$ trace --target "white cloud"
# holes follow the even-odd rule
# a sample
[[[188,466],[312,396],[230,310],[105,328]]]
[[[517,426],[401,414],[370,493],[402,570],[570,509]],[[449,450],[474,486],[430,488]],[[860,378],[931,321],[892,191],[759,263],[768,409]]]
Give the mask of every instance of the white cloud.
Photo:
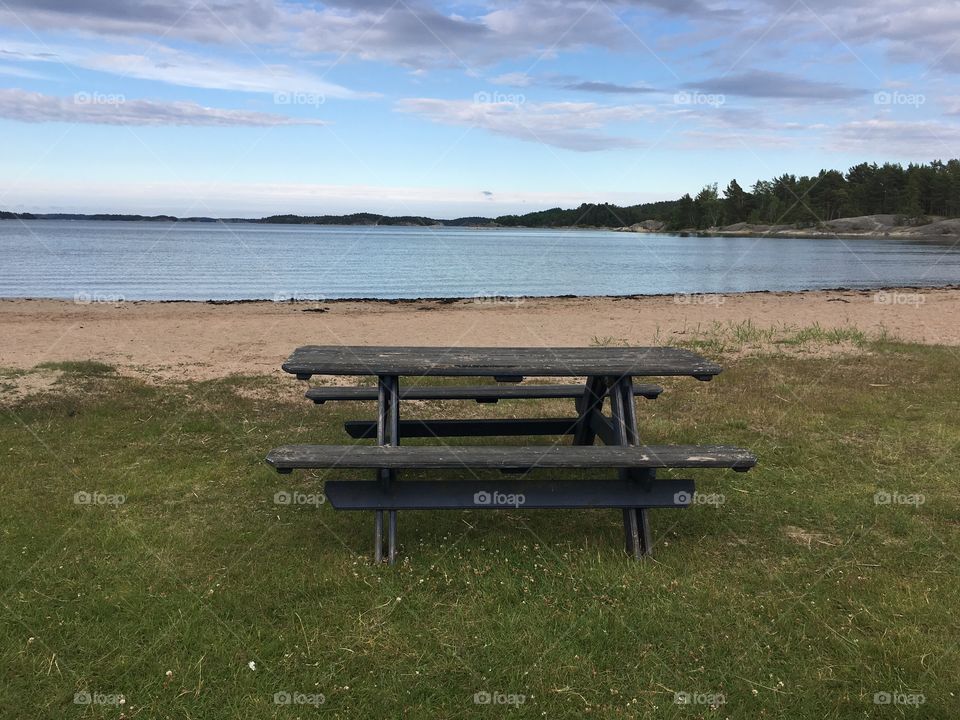
[[[895,157],[919,161],[928,161],[938,158],[960,157],[960,124],[935,120],[915,121],[876,119],[847,122],[830,130],[831,149],[847,152],[874,153],[881,152],[884,157]]]
[[[154,56],[139,54],[109,54],[93,55],[78,62],[81,66],[91,69],[140,79],[153,80],[181,86],[266,93],[287,92],[302,92],[337,98],[370,97],[316,77],[295,71],[283,64],[242,66],[172,51],[166,50]]]
[[[253,126],[322,125],[327,123],[317,119],[302,119],[267,113],[205,107],[191,102],[162,102],[146,100],[128,100],[123,95],[81,92],[69,98],[52,96],[20,89],[0,89],[0,118],[30,123],[55,122],[139,126]]]
[[[108,50],[92,51],[85,48],[60,45],[55,46],[34,42],[0,41],[0,58],[6,57],[40,63],[57,63],[112,74],[117,76],[156,81],[179,86],[261,93],[294,92],[309,93],[331,98],[351,98],[372,97],[371,93],[359,93],[316,76],[280,63],[267,65],[258,61],[244,65],[174,49],[157,44],[147,45],[147,51],[129,52],[125,47],[116,47]]]
[[[846,86],[839,83],[812,80],[798,75],[764,70],[751,70],[741,72],[684,84],[687,88],[700,90],[708,93],[736,95],[755,98],[779,98],[809,100],[843,100],[865,95],[868,90]]]
[[[12,77],[16,77],[28,79],[41,80],[48,80],[51,79],[40,73],[35,72],[29,69],[14,65],[4,63],[0,63],[0,75]]]
[[[526,87],[531,85],[535,79],[528,74],[523,72],[512,72],[499,75],[490,79],[494,84],[505,85],[515,87]]]
[[[13,27],[29,26],[34,32],[51,29],[84,32],[105,36],[136,36],[147,34],[156,36],[179,37],[202,42],[236,43],[242,40],[264,39],[279,31],[282,19],[286,12],[273,0],[219,0],[208,2],[189,0],[125,0],[119,3],[108,0],[5,0],[0,6],[0,22]]]
[[[690,46],[685,40],[713,45],[703,50],[713,55],[722,71],[731,72],[748,56],[749,62],[785,54],[798,43],[819,46],[817,55],[807,54],[822,60],[824,50],[870,67],[874,58],[855,49],[872,45],[886,47],[891,58],[960,72],[960,49],[954,42],[960,31],[960,8],[954,0],[930,0],[921,4],[892,0],[803,0],[551,0],[489,0],[455,7],[464,15],[454,13],[437,0],[328,0],[323,3],[299,3],[282,0],[219,0],[215,2],[136,0],[7,0],[0,4],[0,23],[16,29],[28,25],[34,32],[63,31],[116,38],[167,37],[242,49],[256,47],[291,48],[393,62],[412,67],[488,65],[509,58],[552,56],[567,50],[585,47],[638,50],[640,37],[646,37],[644,21],[657,16],[680,15],[686,20],[648,42],[672,66],[683,53],[671,53],[666,49]],[[880,68],[869,68],[879,76]]]
[[[680,134],[677,146],[684,149],[732,149],[747,152],[754,148],[761,147],[767,149],[796,150],[801,145],[795,137],[753,132],[740,133],[732,131],[727,132],[707,131],[685,131]]]
[[[635,138],[612,136],[601,131],[607,124],[632,122],[652,115],[653,110],[645,106],[633,105],[605,106],[592,103],[559,102],[547,103],[511,102],[488,102],[483,98],[474,101],[421,98],[398,100],[397,110],[419,115],[437,123],[482,128],[499,135],[581,152],[637,147],[643,144]]]
[[[270,0],[221,0],[215,3],[169,0],[162,3],[139,0],[114,3],[103,0],[8,0],[0,5],[0,23],[12,27],[27,25],[37,31],[66,30],[116,38],[148,35],[250,49],[264,46],[387,61],[410,67],[467,67],[488,65],[506,58],[537,56],[585,46],[626,47],[630,34],[607,4],[584,0],[530,0],[518,3],[494,0],[470,18],[451,13],[426,0],[341,2],[337,0],[324,5],[277,2]]]

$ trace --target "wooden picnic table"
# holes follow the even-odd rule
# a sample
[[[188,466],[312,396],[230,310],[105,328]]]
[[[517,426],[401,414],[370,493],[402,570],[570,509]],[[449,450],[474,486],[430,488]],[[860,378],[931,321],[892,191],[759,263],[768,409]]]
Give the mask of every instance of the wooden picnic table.
[[[638,558],[651,552],[652,543],[647,513],[649,507],[686,507],[692,501],[693,481],[655,478],[656,467],[724,467],[742,471],[754,465],[755,457],[745,450],[720,446],[641,446],[635,409],[635,396],[655,398],[663,391],[658,385],[634,384],[634,377],[689,376],[706,382],[722,371],[720,366],[688,350],[668,347],[591,347],[587,348],[311,346],[298,347],[281,367],[304,381],[315,375],[378,376],[377,387],[310,388],[306,396],[319,404],[333,400],[378,400],[377,420],[347,422],[344,427],[353,438],[375,438],[380,449],[352,446],[289,446],[271,451],[266,460],[281,473],[300,468],[364,467],[376,469],[378,481],[326,481],[325,492],[335,508],[374,510],[375,560],[380,562],[384,554],[384,512],[387,516],[386,555],[391,564],[396,560],[397,509],[491,507],[475,499],[491,497],[489,480],[397,481],[400,469],[468,469],[499,468],[505,472],[523,472],[524,477],[495,484],[525,498],[524,507],[622,507],[627,552]],[[480,403],[509,399],[562,397],[575,400],[575,416],[563,418],[448,420],[400,420],[400,400],[473,399]],[[399,447],[401,437],[456,437],[487,435],[573,435],[573,446],[593,446],[597,437],[608,447],[530,446],[463,447]],[[544,481],[525,477],[530,470],[544,468],[598,468],[617,468],[618,480]],[[400,378],[445,377],[491,377],[501,385],[427,387],[398,385]],[[585,385],[516,385],[526,377],[586,377]],[[610,415],[603,414],[604,402],[610,402]]]

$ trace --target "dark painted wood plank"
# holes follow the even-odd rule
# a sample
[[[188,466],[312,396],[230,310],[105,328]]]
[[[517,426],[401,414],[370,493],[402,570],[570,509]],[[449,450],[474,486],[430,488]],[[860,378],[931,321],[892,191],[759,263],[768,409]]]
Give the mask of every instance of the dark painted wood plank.
[[[618,445],[616,433],[611,419],[605,416],[598,410],[592,410],[586,419],[591,431],[595,436],[599,437],[604,444],[609,445]]]
[[[609,391],[606,378],[598,376],[589,376],[583,388],[583,394],[579,399],[576,404],[579,415],[577,428],[574,434],[573,445],[592,445],[596,438],[596,433],[591,424],[591,417],[594,411],[602,413],[604,399]]]
[[[398,425],[400,437],[474,437],[564,435],[573,434],[576,418],[559,418],[507,419],[493,418],[473,420],[401,420]],[[367,439],[375,437],[376,423],[372,421],[346,421],[343,426],[350,437],[357,439]]]
[[[400,400],[457,400],[496,401],[502,399],[554,399],[577,398],[584,394],[584,386],[572,385],[464,386],[438,387],[405,387],[400,390]],[[313,387],[305,393],[305,397],[318,404],[330,401],[353,401],[376,400],[378,396],[376,387],[326,387]],[[634,393],[649,399],[655,399],[663,392],[663,388],[655,384],[635,384]]]
[[[326,481],[324,491],[333,508],[340,510],[414,510],[439,509],[549,509],[650,507],[683,508],[689,505],[694,493],[694,481],[682,479],[659,480],[649,483],[616,479],[578,480],[526,480],[397,481],[385,490],[376,481]]]
[[[735,447],[711,445],[703,446],[679,445],[633,446],[437,446],[293,445],[274,449],[267,455],[267,462],[276,468],[386,468],[390,469],[513,468],[727,468],[746,470],[756,464],[756,457],[747,450]]]
[[[296,349],[283,366],[284,371],[304,377],[317,374],[338,375],[483,376],[587,376],[592,375],[615,376],[690,376],[707,379],[721,372],[720,366],[686,349],[663,347],[611,348],[530,348],[327,346],[304,346]]]
[[[622,388],[625,378],[617,378],[610,389],[609,393],[611,408],[611,440],[606,444],[611,445],[625,446],[630,445],[628,429],[626,425],[626,411]],[[623,520],[625,539],[625,551],[636,559],[640,559],[642,555],[642,549],[640,544],[639,518],[635,507],[623,508]],[[618,475],[621,480],[626,480],[630,478],[631,469],[619,468]]]

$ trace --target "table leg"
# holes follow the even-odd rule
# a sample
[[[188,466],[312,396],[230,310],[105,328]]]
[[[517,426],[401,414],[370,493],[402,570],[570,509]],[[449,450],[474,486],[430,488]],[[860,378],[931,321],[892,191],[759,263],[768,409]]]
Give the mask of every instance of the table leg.
[[[377,441],[379,445],[399,446],[399,387],[398,376],[380,376],[378,383],[378,406]],[[396,544],[397,510],[389,510],[387,528],[387,557],[389,565],[396,562]],[[383,511],[375,511],[375,562],[380,563],[383,559]],[[380,481],[387,488],[395,478],[395,471],[380,470]]]
[[[390,510],[388,514],[388,561],[392,566],[396,561],[396,545],[397,523],[397,510]]]
[[[587,377],[583,395],[577,400],[576,407],[578,414],[578,418],[573,441],[573,445],[593,445],[596,435],[590,424],[590,417],[593,410],[602,411],[603,404],[606,391],[605,379],[598,376]]]
[[[621,377],[613,380],[610,385],[611,411],[615,435],[620,445],[639,445],[639,438],[636,420],[632,377]],[[646,508],[628,508],[623,510],[626,551],[637,559],[650,554],[651,542],[650,532]],[[636,471],[620,470],[620,478],[637,478]],[[647,479],[651,471],[644,471]]]
[[[383,511],[377,510],[379,511],[375,511],[374,536],[374,562],[379,565],[383,559],[382,555],[383,549]]]
[[[624,400],[625,417],[629,443],[633,445],[640,445],[640,440],[636,413],[632,377],[625,381],[621,381],[621,390]],[[641,544],[640,549],[643,555],[650,555],[652,551],[652,540],[647,508],[635,508]],[[644,480],[649,481],[655,479],[655,469],[647,469],[640,471],[634,471],[635,475],[642,474]]]
[[[614,434],[617,444],[622,445],[630,445],[627,422],[625,416],[626,410],[623,395],[620,389],[620,378],[613,378],[609,383],[610,390],[611,412]],[[638,518],[633,508],[624,508],[623,515],[625,546],[626,552],[635,557],[639,557],[639,537]],[[626,470],[620,470],[619,475],[623,478],[626,474]]]

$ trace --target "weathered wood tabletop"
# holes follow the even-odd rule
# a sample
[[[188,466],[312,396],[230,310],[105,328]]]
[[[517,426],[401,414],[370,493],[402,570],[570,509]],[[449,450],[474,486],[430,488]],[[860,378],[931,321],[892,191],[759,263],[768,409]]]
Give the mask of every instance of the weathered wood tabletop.
[[[688,350],[668,347],[599,347],[581,348],[545,347],[451,347],[303,346],[295,350],[281,368],[305,380],[313,375],[496,376],[549,376],[566,377],[589,376],[690,376],[706,380],[718,374],[722,367]]]

